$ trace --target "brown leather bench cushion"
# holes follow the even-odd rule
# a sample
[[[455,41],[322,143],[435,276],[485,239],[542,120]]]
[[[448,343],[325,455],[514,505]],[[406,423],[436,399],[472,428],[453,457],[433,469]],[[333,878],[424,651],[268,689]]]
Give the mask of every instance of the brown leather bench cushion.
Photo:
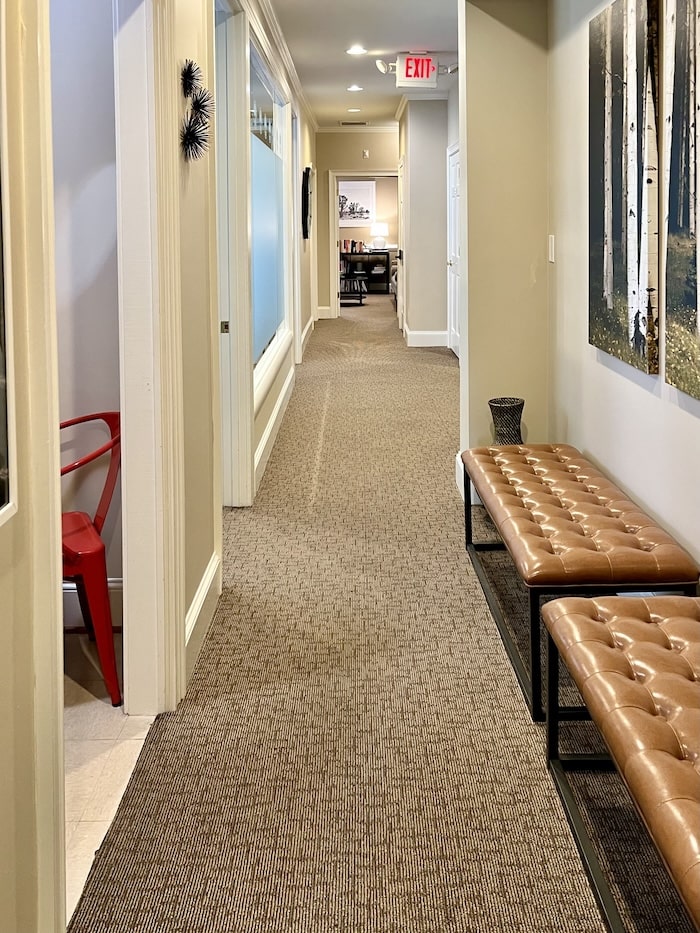
[[[698,567],[692,558],[662,529],[574,447],[560,444],[534,444],[513,446],[473,448],[462,453],[463,463],[478,494],[496,525],[522,579],[528,586],[605,584],[642,583],[649,588],[655,583],[692,583],[698,580]]]
[[[660,596],[646,599],[634,597],[564,598],[544,604],[541,615],[603,738],[696,925],[700,928],[700,598]]]

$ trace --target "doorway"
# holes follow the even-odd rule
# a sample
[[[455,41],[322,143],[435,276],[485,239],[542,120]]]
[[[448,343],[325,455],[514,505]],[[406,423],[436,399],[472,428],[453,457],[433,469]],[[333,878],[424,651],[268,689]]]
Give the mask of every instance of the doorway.
[[[340,254],[351,254],[352,242],[358,249],[361,242],[368,250],[377,241],[377,249],[387,253],[385,274],[377,264],[377,286],[370,284],[366,287],[384,290],[385,282],[394,289],[396,285],[393,275],[397,261],[396,257],[400,246],[399,234],[400,218],[397,171],[351,172],[329,170],[329,229],[330,233],[329,254],[330,259],[329,280],[331,284],[330,293],[330,318],[336,318],[340,315],[341,275]],[[339,207],[340,182],[375,182],[373,204],[369,209],[369,216],[341,226]],[[376,233],[371,230],[376,223],[386,225],[386,234],[383,228]]]

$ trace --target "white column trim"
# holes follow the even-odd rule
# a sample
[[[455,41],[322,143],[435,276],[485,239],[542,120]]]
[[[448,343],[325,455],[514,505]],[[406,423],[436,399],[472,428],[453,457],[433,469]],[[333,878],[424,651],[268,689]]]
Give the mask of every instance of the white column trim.
[[[178,123],[172,65],[175,60],[173,13],[166,0],[145,0],[135,8],[131,2],[114,0],[120,350],[123,461],[122,484],[124,560],[124,639],[125,707],[128,713],[153,714],[175,707],[185,685],[184,596],[183,435],[179,257],[179,176]]]

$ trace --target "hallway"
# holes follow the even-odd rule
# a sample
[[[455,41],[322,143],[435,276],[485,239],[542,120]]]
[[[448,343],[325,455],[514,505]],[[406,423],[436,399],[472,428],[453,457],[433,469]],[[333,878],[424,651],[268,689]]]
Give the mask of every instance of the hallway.
[[[541,730],[531,723],[463,547],[462,506],[454,484],[454,458],[458,445],[458,363],[448,349],[406,349],[389,299],[371,297],[363,307],[345,308],[340,320],[318,322],[254,507],[225,512],[225,589],[189,689],[177,712],[158,716],[69,928],[72,933],[274,931],[529,931],[600,931],[603,927],[545,766]]]

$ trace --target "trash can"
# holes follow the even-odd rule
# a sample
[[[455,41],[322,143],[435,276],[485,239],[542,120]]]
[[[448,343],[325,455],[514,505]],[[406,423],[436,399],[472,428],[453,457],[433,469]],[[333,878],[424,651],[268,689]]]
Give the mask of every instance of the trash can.
[[[495,432],[494,441],[496,445],[511,445],[522,444],[521,425],[521,417],[525,402],[523,398],[507,397],[491,398],[488,403],[491,411]]]

